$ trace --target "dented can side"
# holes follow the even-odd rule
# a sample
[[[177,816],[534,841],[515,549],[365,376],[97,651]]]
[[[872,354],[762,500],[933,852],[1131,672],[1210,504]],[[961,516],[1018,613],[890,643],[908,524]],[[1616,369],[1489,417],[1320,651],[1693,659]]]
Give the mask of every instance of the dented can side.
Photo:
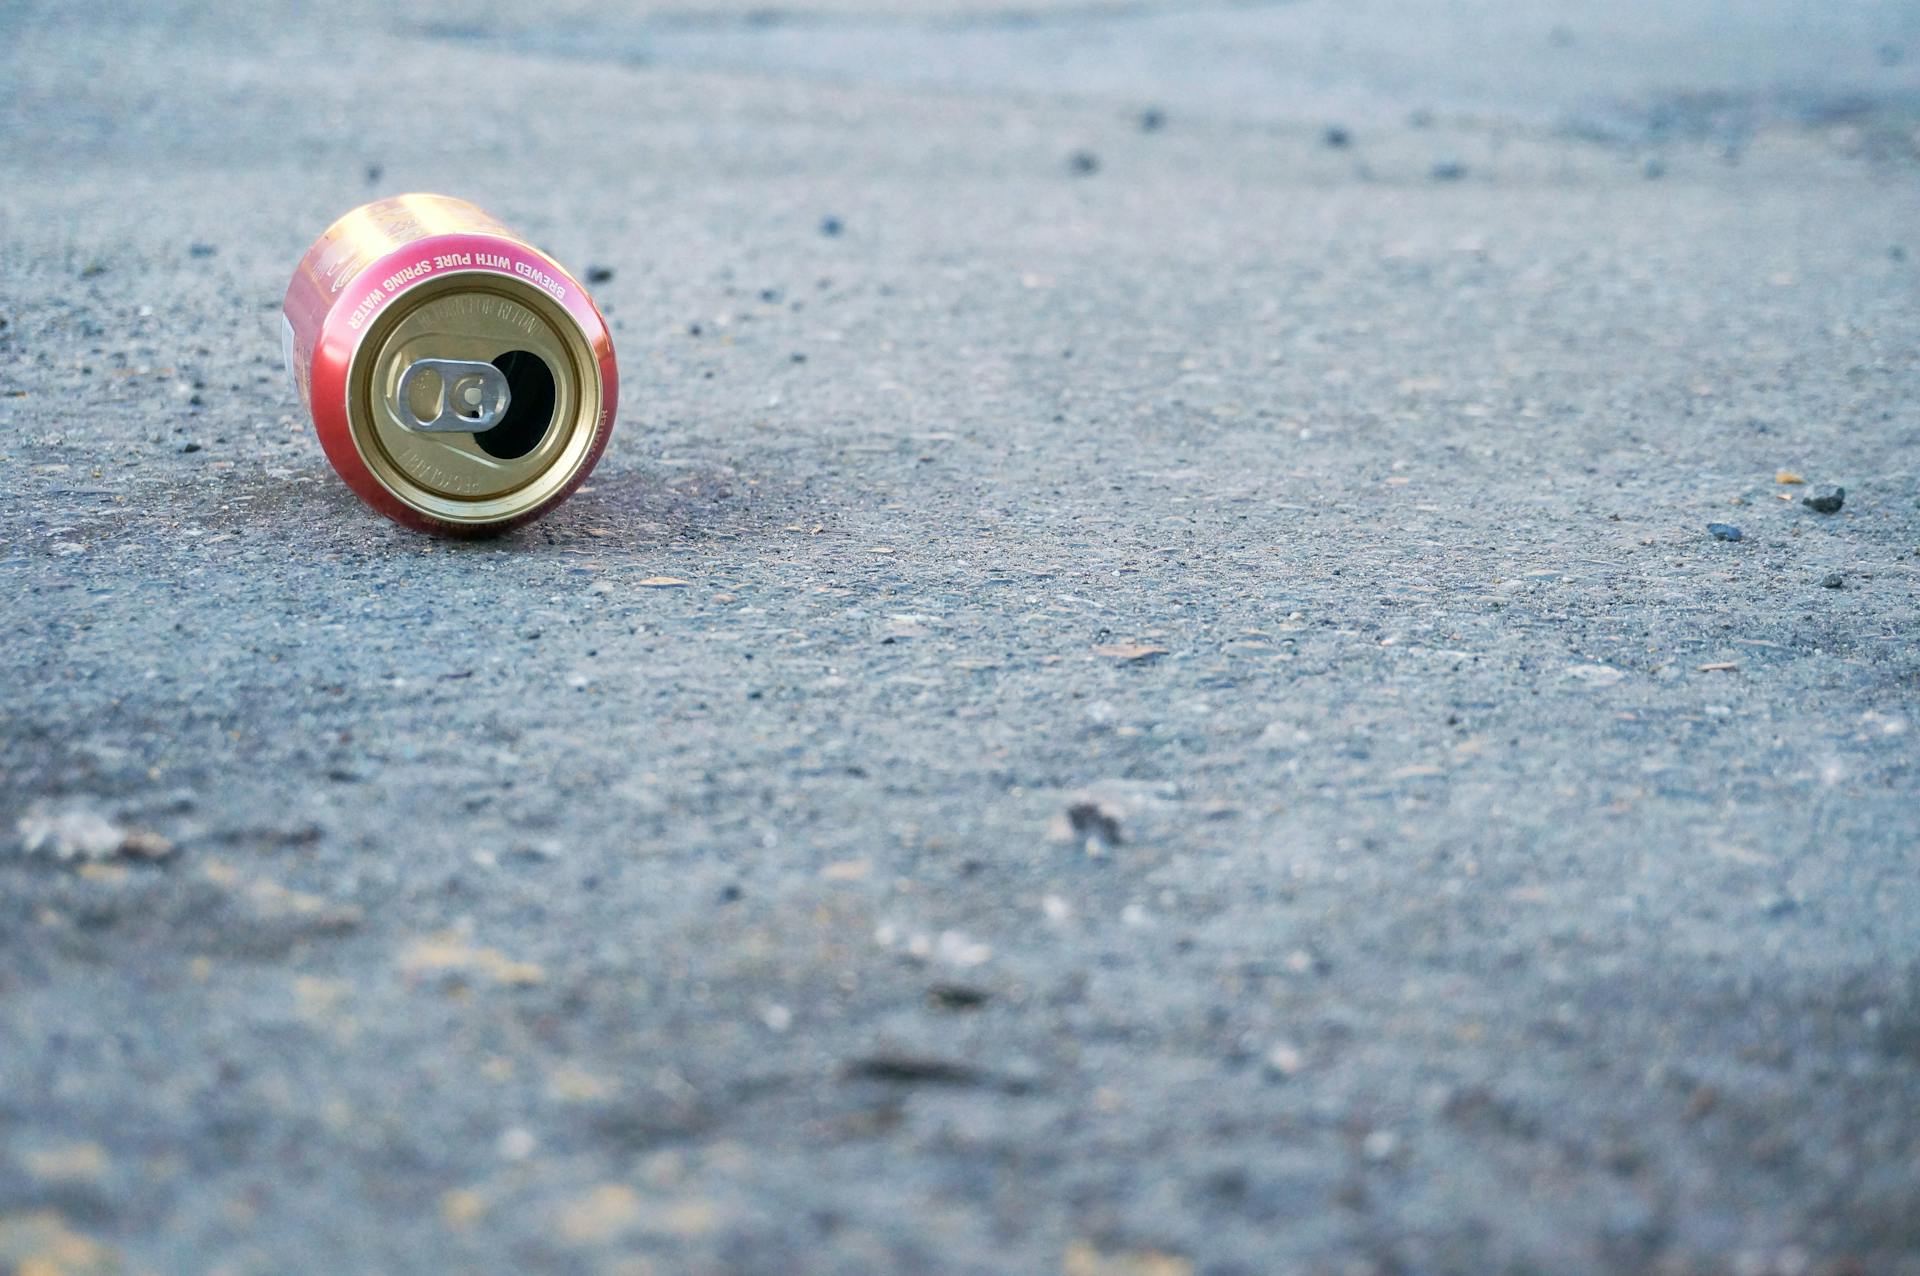
[[[474,205],[444,196],[415,194],[376,201],[341,217],[305,254],[288,288],[283,311],[283,345],[288,369],[333,468],[366,503],[404,525],[438,532],[471,533],[503,529],[537,518],[569,496],[599,461],[615,418],[618,380],[610,333],[588,294],[563,268]]]

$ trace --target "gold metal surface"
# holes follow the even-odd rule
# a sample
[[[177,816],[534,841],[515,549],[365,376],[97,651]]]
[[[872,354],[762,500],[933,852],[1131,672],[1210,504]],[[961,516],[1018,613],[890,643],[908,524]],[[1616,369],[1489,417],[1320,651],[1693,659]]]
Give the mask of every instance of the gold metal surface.
[[[372,473],[403,503],[434,518],[477,526],[508,520],[540,504],[567,483],[587,456],[601,409],[599,382],[588,340],[565,310],[541,290],[514,277],[489,272],[467,271],[439,276],[411,290],[382,313],[360,345],[349,372],[348,407],[354,441]],[[555,381],[552,419],[538,445],[524,456],[506,459],[487,454],[472,434],[424,432],[405,425],[394,403],[401,377],[411,363],[422,358],[487,361],[516,350],[532,352],[545,362]]]

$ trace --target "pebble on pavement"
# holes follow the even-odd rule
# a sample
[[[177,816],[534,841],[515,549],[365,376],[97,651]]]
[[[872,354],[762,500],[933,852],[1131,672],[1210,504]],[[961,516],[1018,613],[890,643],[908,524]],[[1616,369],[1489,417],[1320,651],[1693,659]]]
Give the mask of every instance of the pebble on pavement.
[[[166,859],[175,849],[166,838],[147,830],[126,828],[86,805],[77,805],[54,809],[35,807],[16,823],[20,849],[28,855],[47,853],[62,861],[91,861],[119,857],[152,861]]]

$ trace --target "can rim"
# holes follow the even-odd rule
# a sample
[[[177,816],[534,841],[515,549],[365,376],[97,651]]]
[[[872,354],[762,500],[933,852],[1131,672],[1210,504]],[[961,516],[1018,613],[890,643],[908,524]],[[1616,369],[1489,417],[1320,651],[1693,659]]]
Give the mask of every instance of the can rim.
[[[565,495],[599,456],[606,410],[595,342],[572,310],[526,279],[495,269],[451,269],[428,275],[391,298],[354,346],[343,380],[347,432],[361,464],[381,489],[407,509],[437,523],[476,530],[501,525],[535,514]],[[568,434],[550,462],[510,488],[476,498],[447,494],[411,477],[379,441],[373,399],[373,374],[397,328],[419,308],[446,295],[475,292],[497,294],[529,307],[554,333],[567,356],[565,368],[551,369],[569,392],[570,410],[550,428],[563,427]]]

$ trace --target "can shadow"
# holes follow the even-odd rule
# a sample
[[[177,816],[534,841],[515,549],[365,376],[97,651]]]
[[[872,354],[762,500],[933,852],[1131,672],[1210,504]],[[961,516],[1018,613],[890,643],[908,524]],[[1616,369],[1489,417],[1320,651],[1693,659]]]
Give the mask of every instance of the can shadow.
[[[601,550],[760,539],[797,518],[794,495],[725,464],[690,462],[667,467],[602,465],[568,501],[537,521],[480,544],[523,549],[543,545],[585,547]]]
[[[667,466],[604,463],[568,501],[535,522],[499,534],[437,538],[399,527],[365,506],[322,462],[290,475],[238,474],[222,478],[217,485],[176,486],[165,500],[148,502],[174,509],[203,530],[245,535],[271,527],[309,527],[312,542],[326,549],[364,547],[390,533],[399,543],[430,539],[454,550],[476,554],[557,551],[615,554],[625,550],[757,540],[775,536],[783,525],[813,518],[803,494],[789,485],[768,481],[721,463],[689,462]]]

